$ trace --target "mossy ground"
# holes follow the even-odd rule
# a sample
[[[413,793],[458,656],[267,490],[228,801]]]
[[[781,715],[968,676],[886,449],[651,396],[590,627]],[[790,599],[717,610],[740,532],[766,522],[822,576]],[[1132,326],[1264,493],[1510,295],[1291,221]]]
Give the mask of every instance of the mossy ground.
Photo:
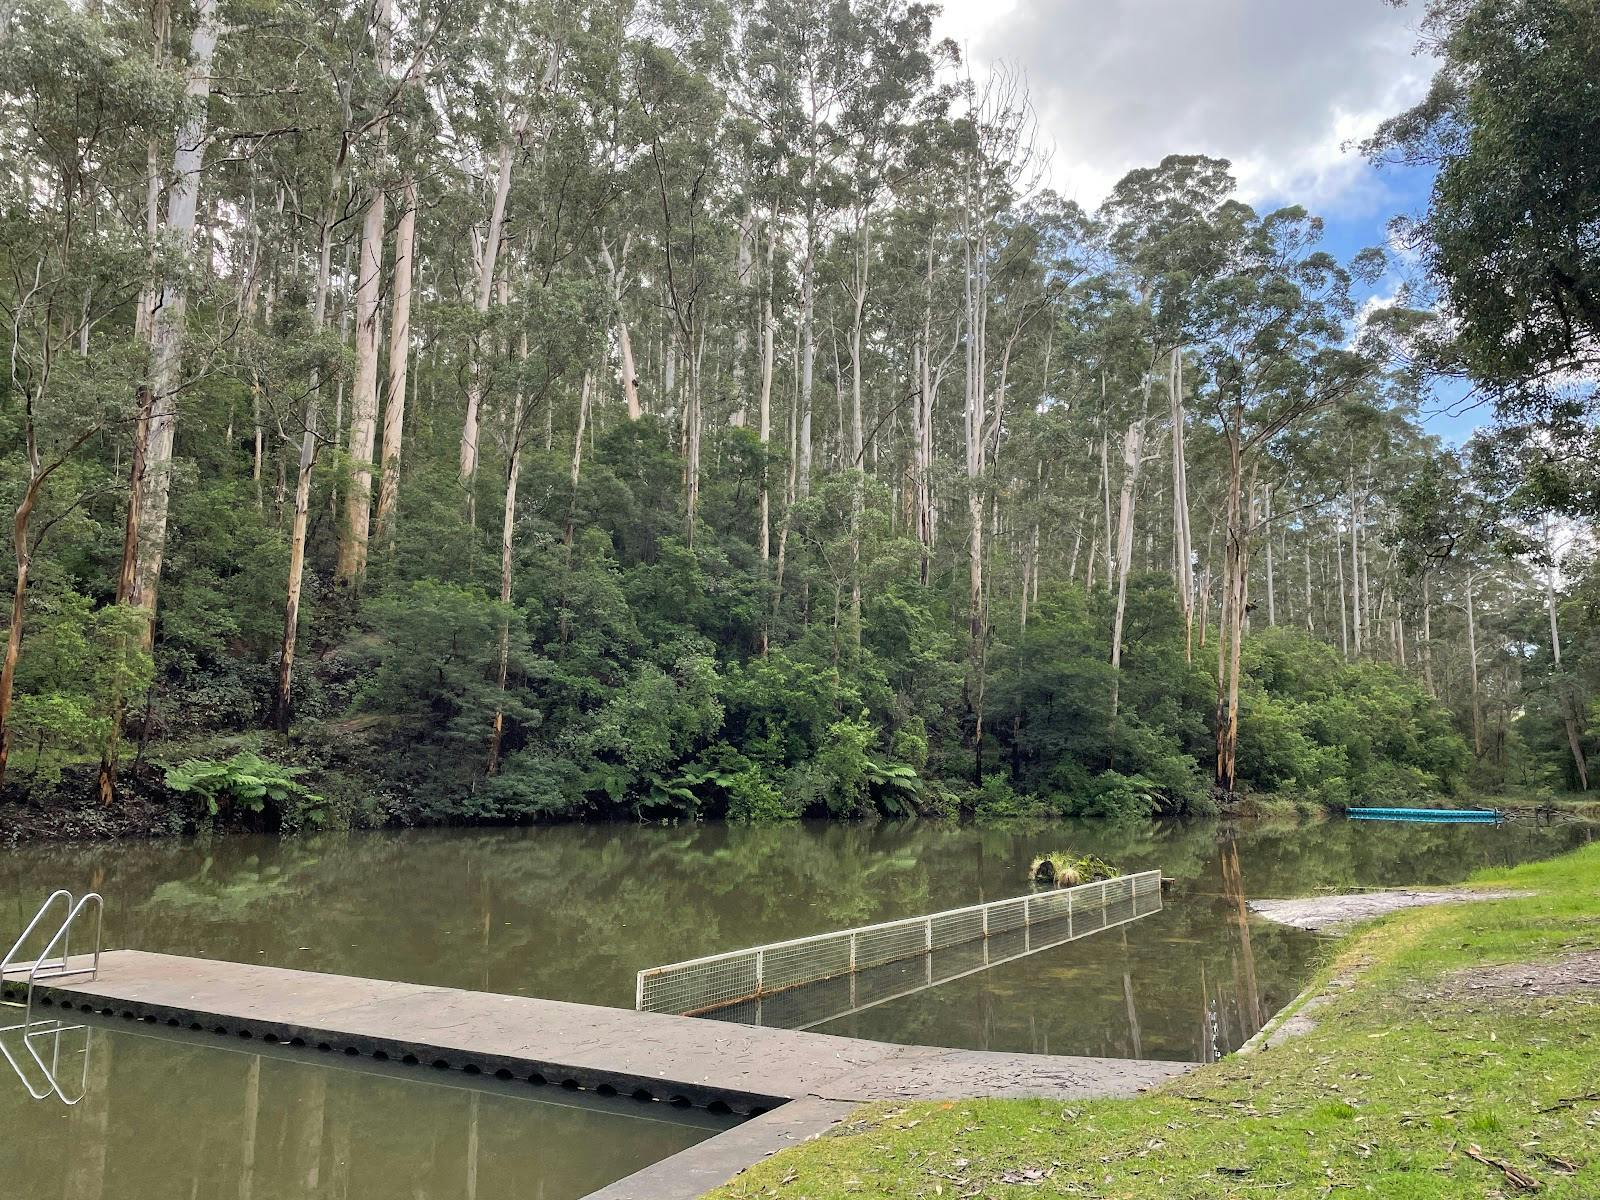
[[[1315,1029],[1276,1048],[1207,1066],[1137,1100],[1060,1103],[994,1100],[865,1108],[834,1134],[785,1151],[726,1185],[719,1198],[935,1197],[948,1198],[1062,1196],[1174,1200],[1201,1198],[1380,1196],[1386,1200],[1534,1195],[1497,1163],[1537,1181],[1539,1197],[1600,1198],[1600,987],[1556,996],[1485,994],[1443,984],[1472,967],[1546,959],[1600,948],[1600,843],[1559,858],[1477,878],[1485,886],[1533,889],[1533,897],[1407,911],[1357,931],[1340,944],[1321,977],[1347,982],[1317,1009]]]

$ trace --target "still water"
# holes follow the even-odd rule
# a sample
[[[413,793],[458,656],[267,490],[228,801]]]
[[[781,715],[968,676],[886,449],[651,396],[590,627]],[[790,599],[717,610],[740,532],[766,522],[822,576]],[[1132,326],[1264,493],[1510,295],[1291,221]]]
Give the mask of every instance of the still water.
[[[1332,822],[1303,826],[1053,824],[1006,831],[919,825],[805,825],[777,828],[615,826],[365,833],[288,841],[249,837],[114,846],[47,846],[0,852],[0,932],[21,927],[44,894],[58,886],[104,893],[108,945],[631,1007],[639,968],[775,940],[1022,894],[1029,860],[1048,849],[1097,854],[1128,871],[1157,868],[1176,880],[1161,911],[1108,931],[815,1026],[825,1032],[903,1042],[1052,1053],[1206,1059],[1236,1047],[1300,989],[1320,954],[1318,939],[1245,917],[1243,899],[1339,888],[1456,881],[1475,869],[1551,855],[1590,835],[1582,826],[1377,826]],[[716,1132],[713,1124],[633,1101],[588,1099],[520,1084],[462,1088],[463,1078],[401,1068],[354,1071],[315,1056],[250,1051],[218,1039],[177,1039],[118,1024],[88,1027],[88,1097],[77,1108],[33,1101],[0,1061],[0,1177],[24,1195],[126,1200],[219,1196],[569,1200]]]

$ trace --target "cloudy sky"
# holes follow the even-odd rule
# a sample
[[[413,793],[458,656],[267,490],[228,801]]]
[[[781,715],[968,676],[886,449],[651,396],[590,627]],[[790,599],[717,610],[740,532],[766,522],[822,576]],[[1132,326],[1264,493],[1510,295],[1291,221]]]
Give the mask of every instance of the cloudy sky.
[[[1245,198],[1260,208],[1299,202],[1326,220],[1328,248],[1341,256],[1384,241],[1389,217],[1423,207],[1428,180],[1413,173],[1374,170],[1348,145],[1421,96],[1433,71],[1430,59],[1416,55],[1418,2],[1398,8],[1382,0],[945,0],[939,31],[960,43],[976,70],[1001,60],[1023,71],[1045,135],[1053,147],[1050,183],[1061,193],[1093,208],[1127,169],[1153,164],[1169,152],[1205,153],[1232,160]],[[1455,441],[1476,422],[1442,412],[1430,415],[1429,426]]]

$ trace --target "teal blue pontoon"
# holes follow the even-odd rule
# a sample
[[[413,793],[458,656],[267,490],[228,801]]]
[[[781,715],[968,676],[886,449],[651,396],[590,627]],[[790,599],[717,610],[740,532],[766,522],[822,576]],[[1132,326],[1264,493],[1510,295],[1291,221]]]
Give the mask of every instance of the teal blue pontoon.
[[[1356,820],[1377,820],[1446,823],[1496,823],[1504,817],[1497,809],[1475,809],[1461,810],[1363,807],[1347,809],[1347,817]]]

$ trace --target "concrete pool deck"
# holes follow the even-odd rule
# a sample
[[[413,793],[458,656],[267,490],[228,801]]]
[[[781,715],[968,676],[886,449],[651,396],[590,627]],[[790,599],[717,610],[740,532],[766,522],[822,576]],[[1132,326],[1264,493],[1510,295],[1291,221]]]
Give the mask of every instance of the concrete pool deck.
[[[43,1003],[241,1038],[308,1046],[333,1053],[424,1065],[750,1115],[757,1117],[596,1193],[597,1200],[695,1196],[787,1144],[824,1131],[857,1104],[877,1100],[925,1100],[997,1097],[1066,1099],[1131,1095],[1190,1069],[1189,1063],[989,1052],[896,1044],[565,1002],[128,950],[105,952],[96,979],[40,981],[37,998]]]
[[[39,981],[37,1001],[47,1005],[343,1054],[521,1080],[755,1117],[593,1194],[595,1200],[689,1200],[788,1145],[826,1131],[858,1104],[882,1099],[1073,1098],[1132,1095],[1189,1070],[1189,1062],[1094,1058],[901,1045],[529,997],[481,992],[130,950],[106,950],[96,978]]]

